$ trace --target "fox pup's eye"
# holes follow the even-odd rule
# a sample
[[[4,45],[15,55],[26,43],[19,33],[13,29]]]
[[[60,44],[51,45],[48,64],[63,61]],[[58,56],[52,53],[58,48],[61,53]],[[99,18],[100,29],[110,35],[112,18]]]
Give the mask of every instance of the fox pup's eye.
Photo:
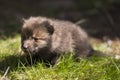
[[[44,40],[44,41],[48,39],[46,38],[39,38],[40,40]]]
[[[36,37],[32,37],[32,39],[35,39],[33,40],[38,41],[40,39]]]

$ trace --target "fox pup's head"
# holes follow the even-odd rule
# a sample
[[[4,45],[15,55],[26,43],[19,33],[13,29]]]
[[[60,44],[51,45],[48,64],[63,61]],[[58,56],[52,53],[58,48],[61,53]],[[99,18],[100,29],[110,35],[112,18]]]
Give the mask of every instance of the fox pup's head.
[[[48,21],[43,21],[41,22],[36,19],[32,18],[34,19],[29,18],[31,19],[25,20],[24,19],[24,23],[22,28],[21,39],[21,47],[23,51],[27,54],[30,53],[32,55],[34,55],[46,50],[49,49],[49,48],[51,44],[51,35],[53,34],[54,30],[53,26],[51,25],[50,24]]]

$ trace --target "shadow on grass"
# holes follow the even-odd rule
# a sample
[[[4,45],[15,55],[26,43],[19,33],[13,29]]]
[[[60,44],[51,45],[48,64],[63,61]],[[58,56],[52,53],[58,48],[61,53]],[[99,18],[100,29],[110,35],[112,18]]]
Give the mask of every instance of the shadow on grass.
[[[26,57],[24,56],[11,55],[6,57],[4,58],[6,59],[0,60],[0,70],[3,71],[4,71],[8,68],[6,67],[10,67],[10,70],[15,70],[16,68],[17,67],[18,67],[20,62],[23,62],[21,63],[26,64],[25,59],[26,61]]]
[[[10,67],[9,72],[14,71],[15,71],[20,67],[22,67],[33,66],[37,64],[37,62],[41,62],[39,60],[35,60],[29,59],[31,58],[26,56],[22,55],[24,56],[16,55],[11,55],[6,57],[2,60],[0,60],[0,74],[2,74],[3,75],[7,69],[9,67]]]
[[[41,61],[41,60],[37,58],[32,58],[31,60],[30,56],[28,56],[22,55],[24,56],[16,55],[9,55],[11,56],[7,56],[2,60],[0,60],[0,74],[4,74],[7,68],[10,67],[10,68],[9,72],[17,70],[19,67],[24,67],[37,65],[35,64],[40,63],[45,67],[49,67],[51,65],[47,62],[48,63]]]

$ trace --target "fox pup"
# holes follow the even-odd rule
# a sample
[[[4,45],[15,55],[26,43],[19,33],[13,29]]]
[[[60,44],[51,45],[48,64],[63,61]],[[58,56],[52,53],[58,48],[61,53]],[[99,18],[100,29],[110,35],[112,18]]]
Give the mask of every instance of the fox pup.
[[[36,57],[39,57],[39,59],[46,60],[50,62],[53,66],[56,62],[57,58],[59,58],[63,53],[70,54],[72,52],[76,53],[73,55],[76,57],[86,57],[92,55],[93,48],[92,50],[91,46],[88,41],[88,37],[85,31],[82,29],[77,25],[72,23],[72,22],[57,20],[39,16],[40,17],[30,17],[30,18],[26,20],[25,19],[22,27],[21,42],[21,47],[25,54],[29,54]]]

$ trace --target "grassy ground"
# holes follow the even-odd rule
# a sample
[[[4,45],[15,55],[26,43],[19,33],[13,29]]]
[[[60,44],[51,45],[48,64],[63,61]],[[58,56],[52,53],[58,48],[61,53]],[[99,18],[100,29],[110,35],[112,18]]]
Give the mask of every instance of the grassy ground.
[[[14,37],[10,37],[3,40],[4,39],[0,39],[0,80],[5,80],[3,79],[10,80],[120,80],[120,60],[115,60],[115,59],[110,57],[106,58],[96,57],[91,57],[87,59],[79,59],[81,60],[77,62],[71,57],[73,56],[64,56],[62,60],[63,61],[58,62],[54,67],[46,67],[44,63],[37,62],[36,64],[32,63],[28,63],[27,59],[23,56],[20,56],[21,52],[20,45],[20,36],[19,34]],[[93,46],[94,48],[103,52],[110,52],[118,50],[117,52],[119,52],[120,48],[119,46],[114,46],[114,49],[112,45],[111,47],[111,42],[108,41],[108,43],[106,42],[101,42],[98,40],[96,41],[92,40],[90,41],[94,43]],[[116,44],[117,45],[120,43]],[[8,72],[7,70],[8,68]]]

